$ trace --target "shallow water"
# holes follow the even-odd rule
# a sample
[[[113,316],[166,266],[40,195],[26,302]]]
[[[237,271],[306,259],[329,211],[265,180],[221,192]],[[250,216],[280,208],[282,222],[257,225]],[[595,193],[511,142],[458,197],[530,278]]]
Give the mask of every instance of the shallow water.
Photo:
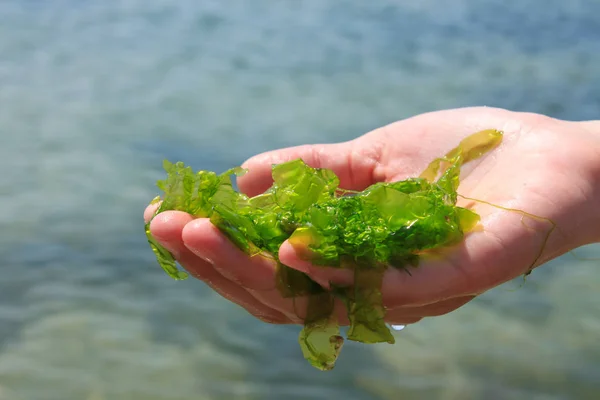
[[[197,168],[223,170],[258,152],[289,145],[350,139],[380,125],[421,112],[470,105],[485,105],[539,112],[566,119],[591,119],[600,116],[600,1],[513,1],[486,0],[422,1],[404,7],[391,0],[371,2],[337,0],[293,2],[256,1],[32,1],[0,0],[0,168],[0,206],[2,278],[0,282],[0,400],[274,399],[590,399],[600,397],[600,312],[598,263],[566,256],[537,271],[524,288],[514,291],[516,282],[492,291],[455,313],[417,324],[397,333],[397,345],[364,346],[348,343],[334,372],[320,373],[307,365],[298,351],[296,327],[271,326],[256,321],[196,281],[174,282],[164,276],[146,245],[140,213],[155,193],[163,158],[185,161]],[[600,258],[600,247],[583,248],[578,254]]]

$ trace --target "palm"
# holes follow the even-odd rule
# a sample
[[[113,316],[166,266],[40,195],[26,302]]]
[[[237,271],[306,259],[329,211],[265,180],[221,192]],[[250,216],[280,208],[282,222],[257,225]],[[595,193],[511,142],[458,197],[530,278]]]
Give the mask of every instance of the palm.
[[[431,160],[443,154],[469,134],[482,129],[499,129],[505,132],[503,144],[491,155],[464,167],[459,192],[463,196],[553,219],[559,228],[550,238],[538,263],[554,258],[569,249],[593,240],[591,236],[575,232],[582,223],[569,217],[586,214],[574,210],[587,204],[593,188],[590,177],[577,174],[589,170],[582,165],[598,158],[589,142],[589,135],[564,132],[563,122],[528,114],[517,114],[495,109],[464,109],[427,114],[379,129],[350,142],[335,145],[309,146],[278,151],[255,157],[248,162],[249,173],[239,181],[240,189],[251,195],[259,194],[270,185],[271,164],[300,157],[313,166],[331,168],[340,176],[341,186],[349,189],[360,190],[377,181],[394,181],[418,175]],[[483,230],[469,234],[463,244],[452,250],[443,261],[426,261],[410,275],[390,269],[385,277],[383,291],[389,323],[412,323],[425,316],[444,314],[466,303],[475,295],[526,272],[538,255],[551,223],[462,198],[458,204],[474,208],[482,217]],[[271,260],[259,257],[249,258],[232,246],[207,220],[191,221],[192,217],[179,213],[165,213],[153,223],[153,232],[191,273],[209,284],[226,297],[242,306],[261,319],[279,323],[302,322],[301,308],[280,296],[274,288],[274,266]],[[288,265],[306,272],[325,286],[330,281],[348,281],[352,278],[342,271],[314,267],[298,259],[290,245],[283,244],[279,258]],[[581,163],[582,168],[572,168],[573,162]],[[564,239],[578,237],[579,242]]]

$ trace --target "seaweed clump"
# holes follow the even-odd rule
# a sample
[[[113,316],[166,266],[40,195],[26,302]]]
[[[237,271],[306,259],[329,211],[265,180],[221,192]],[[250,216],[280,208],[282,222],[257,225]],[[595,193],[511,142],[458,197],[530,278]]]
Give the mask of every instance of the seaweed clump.
[[[315,367],[326,371],[333,368],[343,343],[339,327],[333,313],[334,299],[339,297],[346,305],[350,326],[346,336],[350,340],[366,343],[394,343],[394,338],[385,322],[385,312],[380,288],[386,268],[409,268],[418,266],[420,257],[429,251],[458,244],[478,223],[479,217],[474,211],[456,206],[461,166],[498,146],[502,139],[502,131],[486,130],[469,136],[447,154],[432,161],[420,176],[396,182],[375,184],[360,192],[349,192],[339,188],[339,179],[331,170],[312,168],[299,159],[272,166],[273,185],[267,192],[250,198],[232,188],[231,176],[244,174],[243,168],[235,168],[219,174],[209,171],[195,171],[181,163],[164,162],[167,178],[158,182],[158,187],[164,192],[155,215],[166,210],[181,210],[199,218],[206,217],[238,247],[251,256],[271,255],[278,263],[277,286],[284,297],[308,296],[307,314],[299,340],[304,357]],[[315,265],[351,269],[354,275],[353,286],[326,289],[314,282],[308,275],[283,265],[278,258],[279,246],[288,239],[293,246],[305,250],[301,253]],[[188,275],[177,268],[174,257],[153,238],[147,222],[146,234],[160,265],[173,279],[185,279]]]

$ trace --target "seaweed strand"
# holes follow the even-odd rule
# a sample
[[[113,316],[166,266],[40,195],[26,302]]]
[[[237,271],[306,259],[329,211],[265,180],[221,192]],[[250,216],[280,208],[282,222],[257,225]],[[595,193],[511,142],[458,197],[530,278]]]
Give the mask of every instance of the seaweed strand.
[[[473,201],[488,205],[496,208],[511,212],[514,212],[522,215],[522,217],[528,217],[536,220],[548,222],[551,226],[547,232],[542,243],[541,247],[538,251],[535,258],[529,266],[527,270],[524,274],[524,278],[531,274],[536,264],[542,256],[551,235],[557,227],[556,222],[549,218],[543,217],[527,212],[523,210],[513,208],[501,206],[493,203],[465,196],[459,194],[458,196],[464,199]],[[522,221],[523,225],[530,229],[531,228]]]

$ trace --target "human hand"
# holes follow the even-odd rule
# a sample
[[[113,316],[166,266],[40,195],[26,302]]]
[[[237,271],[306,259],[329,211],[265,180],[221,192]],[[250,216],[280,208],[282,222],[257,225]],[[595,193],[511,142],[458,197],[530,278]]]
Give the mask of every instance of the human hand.
[[[392,124],[345,143],[296,147],[270,152],[252,158],[243,165],[250,171],[238,180],[239,189],[251,196],[261,193],[271,185],[271,165],[300,157],[311,166],[332,169],[340,178],[342,189],[361,190],[376,182],[391,182],[419,175],[429,162],[457,145],[460,140],[474,132],[490,128],[504,131],[504,142],[492,154],[463,166],[459,194],[501,206],[521,210],[553,220],[558,228],[551,236],[535,266],[540,265],[578,246],[600,240],[600,213],[595,206],[600,199],[600,122],[566,122],[534,114],[516,113],[498,109],[470,108],[429,113]],[[468,200],[460,200],[459,205],[472,207],[481,217],[482,231],[471,233],[442,260],[425,260],[409,275],[397,269],[387,269],[382,288],[387,322],[394,324],[414,323],[424,317],[446,314],[465,304],[477,295],[528,271],[543,245],[550,225],[515,213]],[[151,233],[194,276],[204,281],[220,294],[243,307],[258,318],[271,323],[303,323],[304,299],[283,299],[275,287],[275,262],[261,256],[249,257],[234,246],[206,219],[195,219],[184,212],[166,211],[155,217],[151,224]],[[284,264],[307,273],[316,281],[327,287],[329,281],[346,284],[351,283],[352,277],[346,270],[316,267],[299,259],[291,245],[284,243],[278,256]],[[345,308],[338,303],[336,310],[340,324],[347,323]],[[145,214],[146,220],[152,216],[154,208],[149,206]]]

